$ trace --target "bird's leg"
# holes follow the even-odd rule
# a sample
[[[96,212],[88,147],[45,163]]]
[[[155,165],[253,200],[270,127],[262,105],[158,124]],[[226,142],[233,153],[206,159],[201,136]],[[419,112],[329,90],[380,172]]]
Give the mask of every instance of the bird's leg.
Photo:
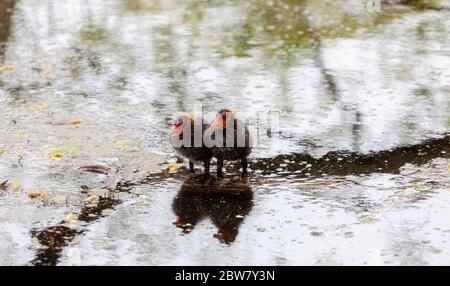
[[[247,158],[243,158],[245,159],[242,159],[242,178],[248,177],[247,176],[248,173],[247,172],[248,163]]]
[[[218,159],[217,162],[217,176],[218,178],[222,178],[223,176],[223,159]]]
[[[204,163],[204,168],[205,170],[203,174],[201,174],[201,173],[194,176],[197,180],[202,179],[209,179],[210,177],[210,162],[209,160],[205,160]]]
[[[209,176],[210,172],[210,162],[211,161],[207,160],[205,161],[204,162],[204,166],[205,172],[204,170],[205,176]]]
[[[189,169],[190,173],[194,173],[195,172],[194,169],[194,163],[191,161],[189,161]]]

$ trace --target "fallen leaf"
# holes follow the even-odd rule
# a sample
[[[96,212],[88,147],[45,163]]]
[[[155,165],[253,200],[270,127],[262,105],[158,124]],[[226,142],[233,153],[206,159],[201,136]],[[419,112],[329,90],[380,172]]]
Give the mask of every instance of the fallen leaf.
[[[40,101],[28,107],[28,111],[33,112],[38,112],[48,107],[48,103],[45,101]]]
[[[148,208],[148,205],[146,203],[142,202],[137,202],[139,203],[134,203],[132,206],[133,209],[139,210],[143,210]]]
[[[0,67],[0,72],[5,71],[11,71],[15,70],[15,66],[11,65],[5,65]]]
[[[432,253],[437,254],[442,253],[442,250],[437,248],[433,246],[429,246],[425,247],[428,248],[426,249]]]
[[[73,119],[66,122],[66,124],[75,125],[81,124],[82,120],[78,118],[74,119]]]
[[[128,139],[114,139],[112,142],[112,143],[120,148],[125,149],[125,148],[129,148],[133,146],[133,141],[132,141]]]
[[[19,190],[21,188],[21,184],[17,182],[13,182],[10,184],[10,188],[15,191]]]
[[[29,191],[31,192],[27,192],[28,197],[32,199],[39,198],[49,197],[48,196],[48,192],[41,192]]]
[[[60,160],[64,155],[64,153],[59,151],[53,151],[48,157],[53,160]]]
[[[360,222],[366,224],[372,223],[377,220],[376,219],[374,216],[369,215],[365,217],[363,217],[360,221]]]
[[[91,195],[85,198],[84,199],[85,202],[92,203],[96,201],[98,197],[95,195]]]
[[[176,171],[179,167],[180,166],[176,163],[169,163],[168,167],[170,171]]]
[[[70,222],[69,223],[77,219],[76,218],[76,217],[73,212],[68,212],[65,217],[64,221],[66,222]]]
[[[79,150],[79,148],[75,146],[67,145],[63,146],[61,146],[51,147],[50,150],[52,152],[67,152],[65,153],[75,152]]]
[[[5,150],[0,148],[0,156],[5,153]],[[450,169],[450,164],[449,166],[449,171]]]
[[[427,183],[416,183],[414,186],[415,190],[418,191],[428,191],[432,189],[432,186],[430,185],[425,184]]]
[[[450,163],[448,163],[448,170],[450,173]]]

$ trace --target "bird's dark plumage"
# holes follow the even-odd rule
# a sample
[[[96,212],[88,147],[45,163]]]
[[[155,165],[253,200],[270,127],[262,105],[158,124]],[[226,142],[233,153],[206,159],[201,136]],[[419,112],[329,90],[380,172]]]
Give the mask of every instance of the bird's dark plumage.
[[[210,161],[212,157],[211,149],[205,146],[202,138],[203,134],[209,127],[209,125],[203,123],[202,118],[200,121],[196,120],[189,116],[181,116],[175,123],[172,129],[171,140],[174,150],[179,154],[189,160],[189,166],[192,173],[194,172],[194,162],[203,162],[205,169],[205,175],[209,175]],[[202,127],[201,132],[202,133],[197,135],[202,137],[197,140],[201,140],[201,146],[195,147],[195,124],[201,124]],[[191,144],[187,146],[175,146],[173,143],[176,138],[179,141],[183,141],[185,135],[190,135],[190,140],[187,140]],[[190,134],[186,131],[190,129]]]
[[[235,117],[235,114],[228,109],[224,109],[219,111],[213,123],[211,128],[214,128],[213,138],[217,140],[217,135],[222,134],[223,144],[218,146],[216,145],[211,148],[212,155],[217,158],[218,162],[217,169],[217,173],[218,177],[222,177],[223,161],[225,160],[230,161],[241,160],[242,164],[242,175],[244,178],[247,174],[247,164],[248,166],[247,158],[250,154],[252,149],[251,146],[251,140],[248,128],[244,123]]]

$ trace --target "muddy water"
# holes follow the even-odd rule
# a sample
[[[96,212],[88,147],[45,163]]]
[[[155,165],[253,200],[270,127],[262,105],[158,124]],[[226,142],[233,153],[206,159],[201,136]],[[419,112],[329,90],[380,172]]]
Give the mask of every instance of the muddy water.
[[[0,3],[0,66],[7,67],[0,71],[0,184],[9,179],[0,195],[1,252],[0,264],[408,264],[446,264],[449,254],[447,237],[450,227],[444,218],[450,201],[448,170],[450,99],[449,1],[440,1],[434,6],[421,7],[409,5],[383,4],[381,13],[367,13],[364,1],[240,1],[137,1],[119,0],[97,1],[15,0]],[[233,107],[243,117],[255,124],[256,114],[276,110],[280,112],[280,129],[252,153],[252,174],[247,183],[233,182],[231,173],[225,182],[193,182],[180,170],[166,173],[167,163],[176,160],[167,139],[167,131],[175,112],[192,110],[194,104],[202,104],[205,111],[213,111],[225,106]],[[103,174],[85,172],[80,167],[94,164],[109,167]],[[29,192],[47,192],[42,197],[30,198]],[[268,126],[262,121],[261,128],[266,134]],[[157,173],[156,177],[148,180],[148,173]],[[401,149],[412,145],[418,148]]]

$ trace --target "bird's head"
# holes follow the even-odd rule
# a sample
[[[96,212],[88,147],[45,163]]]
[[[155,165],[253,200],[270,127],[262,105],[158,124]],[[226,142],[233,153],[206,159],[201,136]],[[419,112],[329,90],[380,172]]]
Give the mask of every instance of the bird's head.
[[[216,128],[227,128],[235,119],[235,112],[228,108],[224,108],[218,112],[212,124],[213,127]]]
[[[174,135],[179,135],[183,133],[183,131],[187,130],[187,128],[191,128],[192,124],[194,124],[194,119],[192,115],[188,114],[184,114],[182,115],[176,119],[171,129],[171,134]]]

